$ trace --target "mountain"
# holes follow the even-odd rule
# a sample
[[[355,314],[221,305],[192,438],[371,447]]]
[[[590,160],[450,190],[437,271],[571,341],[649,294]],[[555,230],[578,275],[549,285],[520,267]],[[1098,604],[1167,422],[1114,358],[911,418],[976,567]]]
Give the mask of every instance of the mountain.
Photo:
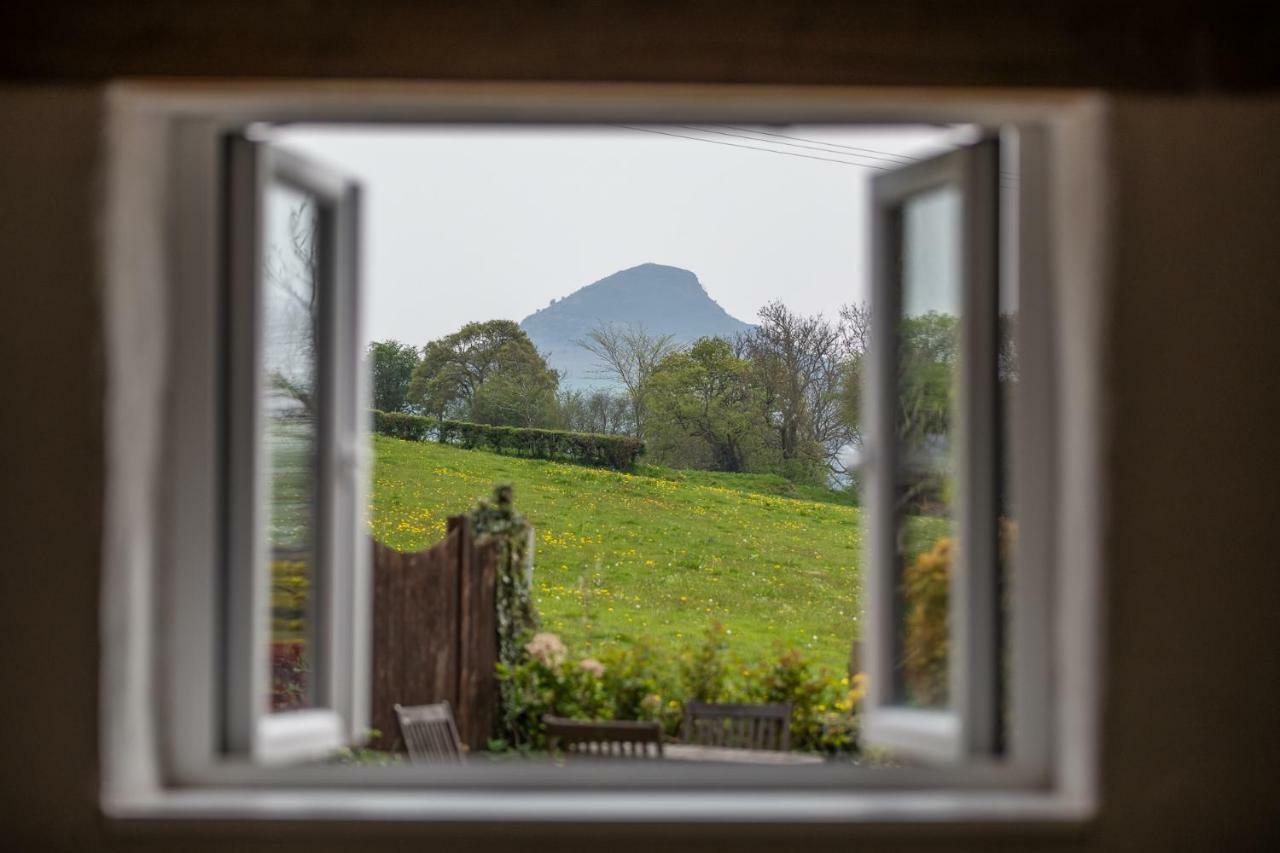
[[[673,266],[648,263],[617,272],[582,288],[525,318],[520,325],[554,368],[562,372],[561,387],[578,389],[611,385],[608,380],[598,376],[599,368],[594,356],[578,344],[591,329],[603,323],[640,326],[650,335],[671,334],[679,343],[690,343],[704,336],[733,337],[751,326],[730,315],[709,296],[693,272]]]

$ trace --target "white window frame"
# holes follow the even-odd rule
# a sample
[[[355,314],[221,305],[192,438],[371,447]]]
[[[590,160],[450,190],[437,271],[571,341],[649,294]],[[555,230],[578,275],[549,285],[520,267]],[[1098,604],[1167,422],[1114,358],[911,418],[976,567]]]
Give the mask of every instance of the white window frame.
[[[1095,808],[1100,530],[1099,296],[1105,281],[1104,103],[1084,93],[969,94],[751,87],[402,85],[203,87],[125,83],[108,98],[114,152],[108,165],[104,242],[109,364],[109,457],[116,465],[109,494],[144,494],[154,510],[136,516],[108,510],[109,553],[104,577],[103,804],[115,821],[242,818],[491,823],[495,821],[672,823],[685,821],[877,824],[885,821],[1063,823],[1087,819]],[[1021,152],[1020,241],[1055,251],[1019,255],[1022,328],[1046,323],[1053,334],[1024,337],[1022,383],[1039,395],[1019,416],[1042,430],[1018,429],[1021,458],[1052,460],[1018,507],[1024,532],[1031,517],[1050,530],[1033,544],[1040,560],[1028,560],[1041,592],[1036,612],[1015,612],[1012,633],[1048,634],[1034,649],[1047,690],[1035,686],[1034,661],[1015,662],[1013,680],[1020,715],[1013,736],[1016,760],[972,760],[948,767],[768,769],[703,767],[556,768],[471,766],[464,768],[261,767],[223,749],[218,733],[217,638],[218,536],[208,508],[218,505],[218,301],[224,240],[219,224],[222,139],[257,123],[283,121],[648,123],[706,121],[729,123],[971,123],[990,128],[1013,126],[1046,142]],[[140,316],[162,332],[162,356],[130,344]],[[154,434],[159,424],[164,441],[154,450],[133,437]]]
[[[258,764],[280,764],[321,757],[345,745],[362,742],[368,723],[368,555],[362,536],[364,474],[359,450],[367,439],[362,416],[364,385],[360,344],[357,244],[360,194],[355,180],[271,143],[269,134],[255,128],[251,136],[231,136],[226,145],[228,262],[225,424],[228,430],[225,517],[227,594],[223,617],[226,664],[223,713],[223,743],[227,754],[248,756]],[[313,201],[316,211],[318,337],[316,375],[317,503],[308,650],[311,656],[311,708],[270,714],[271,560],[266,534],[269,503],[263,417],[263,309],[266,286],[265,205],[269,189],[274,183],[294,189]]]
[[[994,136],[872,178],[872,347],[869,358],[865,468],[868,475],[866,657],[868,692],[862,714],[863,742],[916,758],[948,761],[995,756],[1000,746],[999,620],[996,541],[997,493],[1000,462],[997,434],[996,339],[1000,265],[1000,142]],[[956,454],[955,549],[949,584],[948,708],[940,709],[910,708],[898,702],[899,625],[901,620],[898,485],[902,457],[897,439],[898,327],[902,304],[901,255],[906,237],[902,211],[909,200],[946,187],[959,193],[958,283],[960,288],[959,365],[953,432]],[[1043,646],[1046,638],[1025,633],[1016,645]]]

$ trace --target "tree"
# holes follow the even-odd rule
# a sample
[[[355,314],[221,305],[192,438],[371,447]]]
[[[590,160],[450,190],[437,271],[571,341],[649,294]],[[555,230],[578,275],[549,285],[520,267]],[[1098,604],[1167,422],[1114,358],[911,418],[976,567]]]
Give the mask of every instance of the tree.
[[[587,392],[576,390],[561,390],[557,395],[561,428],[572,431],[608,434],[631,435],[634,431],[630,422],[631,410],[630,400],[624,395],[613,393],[604,389],[597,389]]]
[[[952,315],[930,312],[922,315],[901,318],[898,325],[898,432],[908,447],[917,447],[946,434],[949,428],[955,381],[954,372],[959,344],[958,318]],[[866,358],[870,339],[870,312],[865,304],[843,306],[841,310],[841,333],[845,354],[842,370],[841,417],[850,428],[853,442],[861,444],[861,411]]]
[[[504,320],[468,323],[457,332],[427,344],[423,349],[423,358],[414,371],[409,391],[410,401],[430,414],[443,418],[452,417],[484,423],[523,426],[548,426],[555,420],[555,398],[559,377],[516,323]]]
[[[644,437],[646,415],[645,388],[657,365],[668,355],[678,349],[673,335],[650,336],[642,326],[617,326],[613,324],[601,324],[590,331],[578,344],[595,355],[599,364],[599,376],[616,382],[623,388],[630,405],[630,418],[636,437]]]
[[[765,418],[782,461],[783,473],[793,478],[825,480],[824,474],[840,469],[839,452],[851,441],[851,431],[841,411],[843,348],[841,328],[819,315],[805,317],[795,313],[776,300],[763,307],[758,313],[759,323],[738,338],[738,351],[753,364],[754,377],[763,394]]]
[[[266,370],[273,388],[296,400],[308,415],[314,415],[314,393],[318,362],[319,308],[319,261],[316,234],[316,211],[311,201],[303,201],[289,212],[287,246],[282,247],[273,242],[268,246],[265,269],[264,319],[266,342],[264,357]]]
[[[946,436],[950,430],[956,380],[954,374],[959,344],[958,318],[952,315],[931,312],[918,316],[902,318],[899,324],[898,414],[897,425],[898,434],[908,452],[922,452],[927,444]]]
[[[490,375],[478,388],[471,402],[469,419],[477,423],[526,427],[554,427],[557,419],[556,396],[559,375],[546,366],[539,355],[536,362],[509,363]]]
[[[372,401],[375,409],[388,412],[404,412],[408,405],[408,392],[413,373],[421,359],[416,348],[393,340],[370,343],[368,351],[372,380]]]
[[[841,418],[849,432],[849,443],[860,450],[862,446],[862,435],[861,424],[866,360],[869,352],[871,336],[871,313],[868,305],[863,302],[846,304],[840,308],[839,331],[843,353],[843,361],[841,369],[840,408]]]
[[[667,354],[654,370],[645,390],[655,424],[660,432],[673,432],[676,438],[688,437],[700,443],[713,469],[734,472],[747,471],[752,453],[763,445],[764,427],[762,395],[752,381],[752,366],[747,360],[737,357],[729,343],[721,338],[702,338],[687,350]]]

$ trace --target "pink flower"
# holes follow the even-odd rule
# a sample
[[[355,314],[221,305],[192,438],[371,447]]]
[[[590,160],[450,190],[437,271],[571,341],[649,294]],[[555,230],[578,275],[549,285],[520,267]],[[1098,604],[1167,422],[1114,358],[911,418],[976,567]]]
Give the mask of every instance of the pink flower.
[[[585,672],[597,678],[602,677],[605,671],[604,665],[594,658],[585,658],[579,664],[579,668]]]
[[[565,660],[567,649],[555,633],[543,632],[535,635],[530,642],[525,645],[526,652],[545,666],[552,667],[558,666]]]

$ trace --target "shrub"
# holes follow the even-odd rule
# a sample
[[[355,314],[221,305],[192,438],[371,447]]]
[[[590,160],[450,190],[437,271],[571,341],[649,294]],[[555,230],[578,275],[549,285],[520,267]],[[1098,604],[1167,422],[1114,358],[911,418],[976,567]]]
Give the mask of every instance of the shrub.
[[[941,537],[907,564],[903,574],[902,591],[905,607],[905,622],[903,640],[903,675],[910,698],[918,704],[929,706],[943,704],[948,699],[949,603],[949,588],[954,546],[951,537]],[[1009,519],[1001,518],[998,523],[998,554],[1003,586],[1007,591],[1011,549],[1016,541],[1018,525]]]
[[[412,441],[433,440],[470,449],[483,449],[502,454],[629,470],[646,450],[642,440],[626,436],[572,432],[568,431],[491,425],[373,410],[373,430],[379,434]]]
[[[538,633],[524,646],[525,654],[516,664],[498,663],[497,676],[503,691],[513,698],[503,721],[508,744],[520,749],[544,749],[547,744],[543,716],[548,714],[579,719],[611,719],[613,708],[606,687],[603,665],[591,658],[576,660],[570,658],[564,646],[554,634]]]
[[[864,676],[838,677],[825,670],[816,670],[799,651],[779,649],[778,658],[749,667],[727,657],[724,626],[713,622],[699,643],[682,654],[678,668],[644,641],[613,652],[601,662],[591,658],[576,659],[554,634],[542,633],[530,636],[516,665],[498,664],[497,674],[504,691],[513,698],[505,743],[524,749],[545,749],[546,741],[542,718],[546,714],[579,719],[657,720],[666,735],[679,736],[685,701],[726,702],[791,702],[791,748],[833,754],[857,751],[856,707],[864,692]]]
[[[720,622],[713,622],[707,629],[700,643],[684,655],[681,662],[681,673],[686,700],[707,703],[726,701],[728,694],[727,685],[730,665],[726,658],[727,645],[726,630]]]
[[[952,542],[949,537],[937,539],[932,548],[919,554],[905,569],[902,583],[905,606],[905,626],[903,640],[903,676],[911,698],[918,704],[928,706],[945,703],[947,699],[947,663],[949,643],[948,609],[950,572],[952,559]]]
[[[793,749],[834,753],[852,751],[856,746],[856,728],[853,710],[862,697],[863,676],[855,676],[853,687],[848,677],[838,677],[824,669],[815,669],[802,653],[794,649],[779,650],[777,660],[764,662],[755,669],[745,671],[747,701],[792,704],[791,741]]]
[[[667,657],[642,639],[628,647],[613,651],[604,661],[605,687],[612,701],[614,719],[657,721],[663,724],[664,733],[674,736],[679,733],[683,708],[679,680],[671,670]]]

